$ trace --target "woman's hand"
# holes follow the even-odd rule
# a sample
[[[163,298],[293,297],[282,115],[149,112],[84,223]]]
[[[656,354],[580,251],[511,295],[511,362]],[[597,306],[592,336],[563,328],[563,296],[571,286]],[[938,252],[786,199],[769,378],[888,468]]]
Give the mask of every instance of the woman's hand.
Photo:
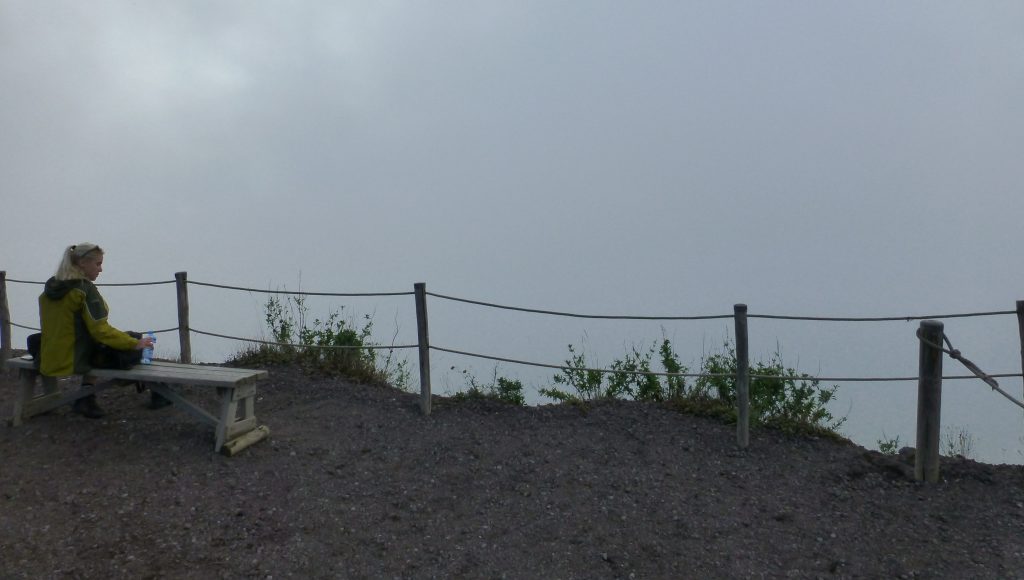
[[[138,351],[146,348],[153,347],[155,341],[151,337],[147,336],[143,336],[143,337],[139,339],[135,347]]]

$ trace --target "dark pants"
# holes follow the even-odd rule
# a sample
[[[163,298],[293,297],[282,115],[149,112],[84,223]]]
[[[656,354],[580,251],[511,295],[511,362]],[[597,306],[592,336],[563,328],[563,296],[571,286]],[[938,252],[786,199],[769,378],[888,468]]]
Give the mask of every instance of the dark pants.
[[[128,369],[141,362],[142,351],[138,349],[118,350],[101,343],[97,343],[90,358],[90,365],[94,368],[117,369]],[[41,333],[35,333],[27,336],[27,345],[28,353],[33,356],[37,366],[40,359]],[[127,331],[129,335],[136,339],[142,339],[142,334],[132,331]]]
[[[93,368],[120,369],[128,369],[141,362],[142,351],[138,349],[122,350],[118,350],[101,343],[97,344],[90,361]],[[142,334],[127,330],[127,334],[137,339],[142,339]]]

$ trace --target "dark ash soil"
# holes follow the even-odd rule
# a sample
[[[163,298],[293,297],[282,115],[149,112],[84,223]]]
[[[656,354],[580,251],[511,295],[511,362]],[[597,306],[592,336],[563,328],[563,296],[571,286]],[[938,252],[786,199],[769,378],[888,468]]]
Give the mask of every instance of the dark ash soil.
[[[986,465],[956,458],[944,462],[940,484],[920,485],[906,480],[907,465],[849,444],[755,430],[748,451],[736,450],[734,427],[677,413],[651,404],[614,402],[583,409],[569,406],[514,408],[486,402],[458,403],[438,397],[431,417],[420,415],[417,396],[384,388],[305,376],[293,368],[271,368],[256,411],[272,437],[230,459],[213,453],[213,433],[173,408],[150,412],[132,388],[111,389],[99,395],[108,417],[91,421],[62,409],[15,428],[0,424],[0,578],[1024,578],[1024,467]],[[14,373],[4,370],[0,382],[0,413],[9,418],[15,383]]]

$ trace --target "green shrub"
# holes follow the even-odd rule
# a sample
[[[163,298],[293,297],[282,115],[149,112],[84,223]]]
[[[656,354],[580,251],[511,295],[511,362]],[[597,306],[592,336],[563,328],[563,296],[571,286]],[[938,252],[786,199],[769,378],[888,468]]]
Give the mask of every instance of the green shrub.
[[[606,383],[605,373],[589,367],[585,356],[582,352],[578,353],[573,345],[568,345],[570,356],[565,362],[566,368],[559,371],[553,378],[556,385],[563,385],[569,390],[557,387],[539,389],[540,394],[557,401],[578,403],[606,399],[627,399],[647,401],[665,401],[681,397],[687,390],[685,377],[677,375],[666,376],[652,373],[658,372],[671,373],[686,373],[688,369],[682,365],[669,340],[665,338],[659,346],[652,345],[649,349],[642,351],[635,346],[630,349],[623,358],[614,360],[610,365]],[[662,371],[655,371],[651,365],[655,353],[659,354]]]
[[[805,373],[798,373],[795,369],[784,365],[780,354],[777,350],[767,361],[759,361],[750,365],[749,404],[751,424],[770,426],[788,432],[822,431],[835,433],[846,418],[835,418],[826,407],[834,398],[839,386],[822,387],[818,380]],[[705,357],[701,365],[702,376],[696,380],[693,396],[714,399],[732,409],[736,406],[736,375],[738,364],[734,344],[725,340],[722,351]]]
[[[687,389],[685,377],[677,375],[687,373],[689,369],[682,365],[668,338],[663,338],[659,350],[660,359],[665,372],[670,373],[679,373],[676,375],[672,375],[664,377],[664,383],[665,387],[664,394],[667,399],[676,399],[686,395]]]
[[[265,305],[265,321],[273,339],[274,344],[258,344],[238,354],[233,361],[239,364],[296,364],[307,370],[332,375],[339,375],[366,382],[387,383],[404,390],[408,389],[410,378],[407,359],[399,359],[393,349],[380,349],[386,354],[379,358],[377,349],[365,348],[376,346],[371,340],[373,322],[367,314],[361,327],[356,326],[354,320],[346,320],[341,317],[343,307],[329,312],[325,319],[308,319],[309,309],[303,296],[289,295],[283,300],[275,296],[270,297]]]
[[[896,455],[899,451],[900,447],[900,437],[888,438],[883,431],[882,439],[877,441],[879,451],[886,455]]]
[[[614,372],[608,376],[609,388],[609,393],[616,398],[627,396],[635,400],[658,401],[665,400],[662,386],[657,375],[647,374],[652,372],[650,363],[654,353],[654,346],[642,353],[634,346],[630,351],[626,353],[625,358],[613,361],[611,368]]]
[[[731,342],[725,341],[722,351],[701,358],[700,377],[690,386],[682,375],[689,371],[681,363],[669,339],[665,338],[644,351],[634,346],[622,358],[613,360],[606,374],[588,364],[586,356],[572,345],[568,345],[569,355],[564,368],[552,378],[556,386],[540,389],[540,394],[559,402],[584,403],[601,399],[623,399],[665,402],[684,412],[709,416],[735,421],[737,401],[736,386],[737,359],[735,349]],[[845,419],[836,419],[826,407],[833,400],[838,386],[823,387],[811,376],[784,365],[780,354],[776,352],[766,361],[759,361],[750,366],[749,404],[751,424],[769,426],[788,432],[834,434]],[[652,363],[657,353],[662,369],[661,374],[653,374]]]
[[[521,381],[498,376],[498,370],[495,366],[492,381],[488,384],[481,383],[467,370],[462,371],[467,386],[464,390],[454,395],[452,399],[459,400],[488,399],[512,405],[521,406],[526,404]],[[454,365],[450,369],[455,370]]]
[[[568,347],[570,357],[564,362],[567,368],[561,370],[552,378],[556,384],[565,385],[572,388],[574,392],[565,391],[556,387],[539,389],[540,394],[560,402],[570,402],[591,401],[610,396],[610,394],[603,386],[604,376],[599,370],[588,368],[585,355],[577,352],[571,343]]]

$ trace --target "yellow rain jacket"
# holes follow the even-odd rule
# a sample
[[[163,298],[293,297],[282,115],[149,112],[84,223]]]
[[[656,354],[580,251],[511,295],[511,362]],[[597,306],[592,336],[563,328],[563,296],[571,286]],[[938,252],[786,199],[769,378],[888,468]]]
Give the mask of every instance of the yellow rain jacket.
[[[39,307],[42,336],[40,355],[40,373],[49,376],[63,376],[88,373],[92,368],[90,363],[97,344],[102,343],[118,350],[134,349],[138,341],[128,334],[111,326],[107,321],[108,307],[95,285],[87,280],[59,280],[51,277],[45,284],[44,291],[39,298]]]

